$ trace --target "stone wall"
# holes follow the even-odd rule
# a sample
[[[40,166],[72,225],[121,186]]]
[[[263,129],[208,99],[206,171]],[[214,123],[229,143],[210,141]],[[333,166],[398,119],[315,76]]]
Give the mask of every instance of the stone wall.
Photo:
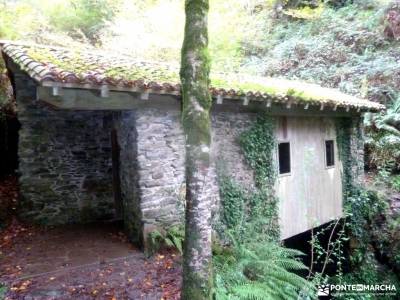
[[[81,222],[88,222],[100,219],[110,218],[114,217],[114,203],[112,189],[112,176],[110,134],[112,119],[109,112],[56,111],[45,106],[35,100],[35,83],[25,75],[16,73],[14,77],[17,94],[18,117],[21,124],[19,140],[19,165],[21,201],[21,217],[32,222],[50,225]]]
[[[164,227],[181,221],[183,216],[182,213],[185,185],[184,187],[185,175],[184,162],[185,162],[184,139],[183,131],[180,124],[180,112],[172,109],[169,111],[154,109],[145,109],[138,112],[136,120],[136,129],[138,134],[137,143],[137,157],[139,164],[139,185],[141,188],[141,208],[143,216],[143,220],[145,224],[151,224],[155,223]]]
[[[132,241],[146,241],[147,234],[156,229],[161,231],[171,226],[183,223],[185,194],[185,158],[184,135],[180,120],[181,116],[177,106],[169,109],[159,109],[151,108],[115,114],[115,128],[117,129],[120,148],[120,177],[124,208],[124,217],[126,229]],[[213,199],[213,219],[217,218],[219,199],[217,168],[222,168],[227,171],[238,181],[249,187],[253,187],[253,173],[245,162],[238,143],[239,134],[251,125],[255,118],[255,114],[233,114],[226,112],[212,114],[212,167],[209,184],[205,189]]]
[[[183,205],[185,188],[184,183],[184,163],[185,157],[183,132],[180,123],[180,112],[173,109],[167,111],[149,108],[136,111],[126,112],[115,115],[115,126],[118,132],[118,139],[121,150],[120,155],[120,176],[123,201],[125,226],[132,241],[143,240],[143,236],[156,229],[161,230],[183,222]]]
[[[216,163],[216,167],[225,171],[233,177],[234,181],[250,189],[254,187],[253,171],[246,162],[239,143],[239,138],[241,133],[249,129],[255,121],[257,115],[254,113],[245,113],[219,112],[217,113],[213,113],[212,118],[212,160]]]
[[[120,185],[123,208],[123,217],[125,229],[128,236],[132,242],[139,242],[142,224],[141,222],[142,216],[140,208],[140,192],[138,183],[139,177],[137,170],[139,170],[137,156],[137,134],[135,126],[135,112],[131,111],[114,113],[114,128],[116,129],[119,148],[119,158],[120,164],[119,168],[120,172]]]

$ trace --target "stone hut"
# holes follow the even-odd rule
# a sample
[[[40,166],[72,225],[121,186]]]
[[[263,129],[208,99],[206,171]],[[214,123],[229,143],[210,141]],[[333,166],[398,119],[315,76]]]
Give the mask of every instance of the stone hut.
[[[181,100],[178,67],[160,63],[138,61],[130,57],[105,53],[2,41],[0,45],[17,102],[20,125],[18,150],[21,200],[21,217],[31,222],[50,225],[84,222],[106,219],[122,218],[130,238],[134,241],[141,241],[151,231],[157,228],[165,228],[182,222],[185,188],[185,139],[180,120]],[[343,166],[338,150],[335,120],[347,119],[352,121],[351,131],[360,132],[360,117],[363,112],[375,112],[383,109],[382,105],[314,85],[270,78],[244,76],[239,74],[212,74],[211,91],[213,97],[212,116],[212,155],[214,162],[222,160],[234,179],[249,187],[254,185],[253,172],[246,162],[237,140],[239,134],[251,126],[260,112],[274,117],[276,121],[275,135],[277,140],[276,157],[278,178],[275,187],[279,202],[281,237],[285,239],[342,216],[342,196]],[[361,176],[362,171],[363,145],[355,138],[350,141],[354,177]],[[219,193],[216,167],[210,176],[210,185],[207,189],[215,204],[214,210],[218,211]]]

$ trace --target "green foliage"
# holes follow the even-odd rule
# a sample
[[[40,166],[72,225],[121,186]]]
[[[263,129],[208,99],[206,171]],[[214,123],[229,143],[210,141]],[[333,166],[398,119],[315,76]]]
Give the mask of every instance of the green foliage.
[[[175,226],[168,229],[166,233],[164,234],[157,230],[152,231],[148,236],[148,255],[153,255],[157,252],[163,247],[171,248],[178,250],[182,256],[183,250],[183,242],[185,235],[183,228]]]
[[[343,166],[342,175],[342,181],[343,193],[344,197],[350,194],[354,186],[353,182],[353,178],[352,169],[354,162],[352,155],[351,148],[351,131],[353,124],[353,120],[350,118],[337,118],[335,121],[336,136],[336,140],[338,149],[338,153]]]
[[[232,230],[238,228],[243,225],[244,217],[246,206],[246,193],[241,186],[236,183],[230,178],[221,174],[220,178],[219,183],[221,198],[221,204],[223,208],[221,212],[222,214],[222,219],[228,230]]]
[[[101,0],[70,0],[58,4],[60,5],[53,5],[48,7],[47,13],[49,17],[50,25],[60,31],[65,32],[78,39],[83,37],[87,39],[92,43],[95,43],[99,41],[99,34],[104,27],[106,26],[107,22],[112,20],[115,14],[115,10],[119,1]]]
[[[6,69],[4,63],[4,61],[0,58],[0,118],[5,118],[5,113],[8,112],[15,112],[15,109],[13,101],[12,90],[10,82],[6,74]],[[1,115],[2,113],[3,115],[2,117]]]
[[[0,39],[5,39],[31,41],[43,43],[49,43],[57,45],[74,46],[79,43],[73,43],[74,39],[84,43],[99,44],[104,30],[114,18],[122,1],[104,0],[44,0],[40,1],[22,0],[17,1],[5,0],[0,3]]]
[[[400,171],[400,96],[392,102],[389,108],[386,112],[378,114],[368,114],[365,118],[364,123],[368,137],[366,141],[367,149],[369,156],[369,166],[381,169],[385,168],[391,171]]]
[[[267,236],[273,239],[279,238],[278,217],[278,200],[275,194],[274,187],[276,176],[276,169],[274,163],[274,154],[276,146],[276,139],[274,133],[276,120],[272,117],[260,114],[255,122],[249,130],[242,133],[239,141],[243,152],[247,162],[254,171],[255,183],[258,189],[250,194],[247,199],[248,218],[247,223],[252,230],[250,230],[253,234],[258,233],[262,236]]]
[[[0,39],[19,39],[39,30],[41,25],[42,18],[39,17],[35,8],[27,1],[19,1],[15,3],[9,3],[9,1],[3,1],[0,4]]]
[[[391,215],[386,217],[386,222],[382,224],[376,224],[372,232],[373,238],[377,249],[380,255],[386,257],[390,266],[396,270],[400,270],[400,255],[399,251],[400,247],[400,234],[399,230],[400,226],[400,215],[395,216]]]
[[[349,216],[348,224],[352,235],[358,242],[358,247],[359,255],[353,256],[353,263],[360,263],[368,249],[368,246],[371,242],[371,233],[373,224],[379,220],[381,216],[387,213],[388,204],[377,192],[359,189],[360,190],[353,190],[352,194],[346,198],[346,204],[345,208]]]
[[[367,96],[374,100],[387,101],[387,92],[398,95],[398,81],[395,77],[398,51],[392,52],[397,42],[386,41],[383,36],[383,21],[386,6],[378,1],[372,1],[374,5],[365,5],[365,1],[357,1],[357,3],[346,5],[340,8],[332,8],[326,5],[317,17],[299,21],[280,19],[279,21],[267,20],[263,43],[257,45],[253,55],[244,58],[246,66],[256,72],[268,75],[289,77],[322,84],[326,86],[339,88],[347,93]]]
[[[388,202],[385,195],[371,189],[361,188],[353,185],[346,191],[345,198],[345,202],[346,226],[348,227],[351,239],[351,255],[350,260],[351,272],[346,274],[340,272],[328,280],[332,283],[349,284],[365,284],[369,285],[378,284],[395,284],[398,291],[400,282],[393,272],[388,267],[381,264],[375,260],[374,255],[385,256],[388,258],[388,263],[394,268],[399,268],[399,256],[396,257],[400,244],[400,237],[398,233],[399,223],[390,215]],[[378,299],[372,295],[356,295],[351,299]],[[390,295],[382,299],[392,299]],[[348,299],[343,296],[337,299]],[[341,266],[341,260],[339,260],[339,266]],[[338,243],[335,240],[333,245]]]
[[[400,244],[400,238],[398,234],[398,225],[389,212],[389,206],[387,196],[372,189],[373,185],[367,189],[357,186],[352,180],[352,170],[354,162],[351,155],[350,140],[352,132],[350,129],[352,125],[349,120],[339,120],[336,127],[337,131],[337,140],[340,158],[343,163],[344,206],[347,217],[347,225],[350,231],[353,247],[351,255],[351,265],[353,269],[353,273],[345,275],[339,274],[333,279],[348,284],[357,283],[373,284],[377,282],[381,282],[394,283],[393,278],[390,272],[381,273],[377,268],[384,268],[377,263],[371,264],[369,257],[375,252],[388,257],[389,264],[394,267],[399,268],[398,262],[396,258],[397,250]],[[383,163],[375,180],[384,185],[391,184],[391,167]],[[372,296],[366,299],[374,299]],[[393,230],[390,228],[397,228]]]
[[[171,227],[167,232],[166,239],[165,237],[165,242],[168,247],[172,247],[176,248],[182,255],[183,249],[184,231],[182,228],[175,226],[176,227]]]
[[[394,176],[391,180],[391,184],[394,190],[397,190],[395,191],[400,192],[400,175],[398,175]]]
[[[262,189],[265,188],[272,188],[276,177],[276,170],[273,163],[274,162],[273,155],[276,146],[276,142],[274,134],[275,123],[275,119],[272,118],[265,115],[259,115],[255,123],[250,129],[242,134],[240,138],[240,144],[246,159],[248,163],[255,173],[255,181],[257,186]]]
[[[343,276],[343,283],[351,285],[352,284],[358,284],[373,285],[378,284],[391,285],[395,285],[397,292],[400,288],[400,283],[398,279],[388,268],[384,266],[379,264],[374,257],[372,253],[368,253],[365,257],[365,259],[362,264],[360,264],[356,270]],[[357,300],[378,299],[383,299],[387,300],[394,299],[393,296],[389,296],[381,295],[376,297],[371,294],[364,294],[360,295],[354,294],[351,299]],[[339,299],[343,300],[348,299],[348,295],[344,296],[335,297],[335,299]],[[333,284],[338,283],[336,278],[332,278],[331,281]]]
[[[360,263],[367,250],[368,245],[371,241],[370,224],[386,211],[388,206],[384,199],[375,192],[371,190],[367,190],[355,184],[353,171],[355,160],[352,155],[351,142],[351,134],[357,134],[352,131],[354,125],[354,120],[350,119],[338,119],[336,122],[337,141],[339,156],[343,166],[342,173],[343,196],[345,212],[348,217],[348,222],[347,224],[352,236],[356,239],[359,245],[357,252],[352,256],[354,264]]]
[[[307,281],[293,272],[308,269],[297,257],[305,255],[299,251],[282,247],[275,243],[267,242],[253,242],[246,244],[237,243],[233,237],[232,240],[233,246],[230,250],[214,256],[214,265],[216,272],[215,282],[216,300],[229,299],[296,299],[300,293],[304,296],[315,294],[314,287]]]
[[[219,175],[219,182],[222,208],[221,212],[221,216],[224,228],[218,232],[223,236],[225,235],[224,231],[229,230],[239,242],[264,241],[277,241],[279,238],[279,227],[277,217],[278,213],[277,200],[275,196],[267,193],[263,190],[250,191],[245,189],[230,178],[225,175]]]
[[[347,225],[349,229],[352,242],[351,265],[354,273],[346,275],[339,274],[333,279],[348,284],[359,282],[360,283],[373,284],[377,282],[387,281],[393,279],[390,273],[385,273],[378,278],[374,277],[377,273],[378,264],[376,262],[370,269],[365,267],[369,263],[368,258],[375,252],[388,257],[389,263],[393,266],[398,268],[395,254],[400,244],[400,237],[396,233],[399,227],[393,232],[391,224],[396,224],[389,212],[389,206],[387,196],[372,189],[373,185],[366,189],[357,185],[353,180],[354,159],[352,157],[350,142],[352,134],[360,134],[351,129],[354,127],[353,121],[347,119],[337,120],[336,126],[339,155],[343,164],[343,183],[344,207],[347,218]],[[391,168],[384,164],[379,170],[379,174],[375,180],[387,184],[391,182],[390,172]]]
[[[7,287],[1,283],[0,284],[0,299],[4,299],[5,297],[5,295],[7,291]]]

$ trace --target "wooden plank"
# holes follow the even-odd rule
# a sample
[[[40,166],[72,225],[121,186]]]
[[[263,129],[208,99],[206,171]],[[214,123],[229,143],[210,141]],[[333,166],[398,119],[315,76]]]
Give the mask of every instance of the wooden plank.
[[[46,87],[38,86],[38,99],[47,103],[59,109],[68,110],[108,110],[112,111],[131,110],[138,109],[142,107],[151,107],[163,109],[181,110],[181,104],[180,97],[176,96],[156,94],[149,93],[146,101],[141,100],[141,93],[137,92],[115,91],[109,91],[109,98],[101,98],[99,90],[92,90],[69,88],[62,88],[62,95],[54,96],[51,93],[51,87]],[[361,112],[358,113],[354,110],[346,111],[346,108],[338,107],[336,111],[323,109],[325,110],[321,111],[319,106],[309,106],[306,110],[300,105],[291,106],[291,110],[286,108],[287,103],[276,103],[256,101],[249,102],[248,105],[242,105],[244,100],[224,98],[221,104],[214,103],[211,111],[222,112],[220,111],[236,113],[261,112],[274,116],[296,116],[325,117],[329,116],[334,117],[347,117],[358,116]]]

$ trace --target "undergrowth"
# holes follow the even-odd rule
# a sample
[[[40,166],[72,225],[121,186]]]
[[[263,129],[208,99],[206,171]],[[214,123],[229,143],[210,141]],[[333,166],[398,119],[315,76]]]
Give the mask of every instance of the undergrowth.
[[[185,234],[184,229],[180,226],[174,226],[170,228],[164,233],[159,232],[161,231],[155,230],[150,233],[147,238],[148,241],[146,251],[148,256],[151,256],[158,252],[160,249],[165,248],[176,249],[182,256],[183,250],[183,242]]]
[[[308,269],[299,259],[299,256],[305,255],[301,252],[296,250],[283,247],[274,242],[260,242],[238,243],[232,235],[231,240],[232,244],[229,248],[223,249],[218,252],[214,252],[214,269],[216,270],[215,281],[215,295],[217,300],[230,299],[296,299],[300,294],[307,295],[312,295],[315,291],[314,286],[309,282],[294,272]]]

